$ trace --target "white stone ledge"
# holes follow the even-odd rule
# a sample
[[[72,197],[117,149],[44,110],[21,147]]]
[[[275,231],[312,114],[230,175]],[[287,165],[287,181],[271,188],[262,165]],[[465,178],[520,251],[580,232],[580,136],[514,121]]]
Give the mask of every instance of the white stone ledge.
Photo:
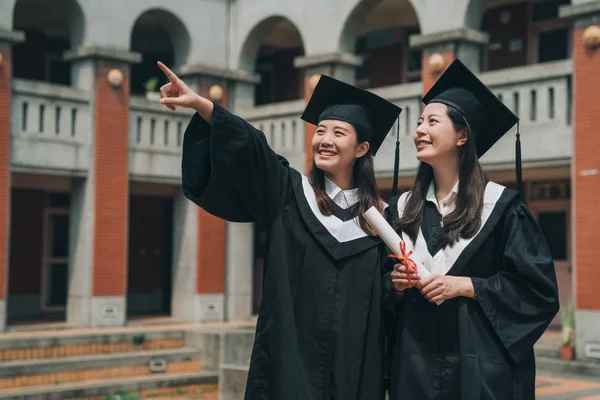
[[[480,79],[488,86],[496,87],[535,81],[542,81],[560,77],[565,77],[573,74],[573,63],[572,59],[563,60],[543,63],[503,69],[485,72],[479,74]]]
[[[68,86],[39,81],[19,79],[14,78],[12,81],[12,91],[18,94],[24,94],[39,97],[73,101],[74,102],[89,103],[89,95],[86,91],[76,88]]]
[[[459,28],[450,30],[422,35],[418,34],[410,36],[409,41],[410,47],[415,48],[420,48],[432,45],[436,45],[441,43],[454,42],[456,41],[480,44],[486,44],[489,40],[489,36],[487,33],[468,28]]]
[[[247,109],[241,109],[238,113],[243,119],[252,120],[267,118],[281,117],[300,114],[304,111],[305,105],[305,101],[301,99],[290,101],[268,104]]]
[[[130,106],[130,110],[136,111],[149,112],[156,114],[161,114],[178,117],[189,117],[194,114],[194,111],[186,108],[181,107],[177,107],[175,111],[172,111],[163,105],[157,102],[151,101],[141,97],[131,96],[129,102]]]
[[[423,89],[422,88],[422,82],[416,82],[412,83],[408,83],[375,88],[369,90],[374,93],[388,100],[394,100],[410,98],[417,97],[421,97]]]

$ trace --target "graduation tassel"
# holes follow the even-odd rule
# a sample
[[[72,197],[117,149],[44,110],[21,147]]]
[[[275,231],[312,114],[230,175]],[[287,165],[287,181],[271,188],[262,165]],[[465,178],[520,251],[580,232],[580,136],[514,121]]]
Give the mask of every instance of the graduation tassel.
[[[517,121],[516,145],[516,158],[515,162],[516,164],[516,168],[517,190],[519,191],[522,201],[523,199],[522,176],[521,153],[521,145],[520,136],[519,121]]]
[[[399,130],[400,122],[398,117],[397,124],[397,137],[395,149],[395,158],[394,163],[393,180],[391,193],[391,197],[397,196],[398,184],[399,163],[400,151],[400,128]]]

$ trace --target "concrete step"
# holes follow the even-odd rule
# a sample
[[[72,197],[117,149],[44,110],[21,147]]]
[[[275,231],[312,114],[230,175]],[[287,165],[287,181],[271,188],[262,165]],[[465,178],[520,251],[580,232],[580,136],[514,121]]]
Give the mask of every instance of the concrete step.
[[[80,382],[69,384],[62,384],[4,390],[0,390],[0,400],[59,400],[90,397],[95,396],[106,396],[120,392],[134,393],[149,389],[183,386],[187,385],[217,383],[219,375],[214,371],[204,371],[195,373],[171,373],[129,378],[116,378],[104,380]]]
[[[0,335],[0,361],[30,360],[35,359],[63,358],[73,356],[126,352],[135,351],[180,348],[184,345],[184,332],[172,330],[153,330],[147,332],[141,329],[122,332],[105,332],[99,329],[93,333],[76,333],[66,334],[62,332],[47,333],[49,335]]]
[[[43,359],[20,361],[16,361],[0,363],[0,379],[5,378],[48,374],[66,371],[75,371],[94,370],[106,368],[115,368],[134,365],[149,365],[150,361],[163,360],[167,363],[179,361],[199,360],[200,354],[197,349],[189,348],[141,351],[136,351],[113,354],[99,354],[49,359]]]
[[[556,359],[560,358],[560,347],[552,346],[541,346],[536,345],[535,349],[535,353],[536,357],[556,358]]]
[[[600,377],[600,363],[596,362],[573,360],[565,360],[553,357],[536,357],[537,370],[540,371],[563,374],[570,374],[594,377]]]
[[[51,322],[47,323],[35,323],[27,324],[27,323],[15,325],[10,325],[6,326],[5,331],[8,332],[17,332],[19,333],[32,332],[56,330],[64,330],[73,329],[73,327],[69,325],[65,322]]]

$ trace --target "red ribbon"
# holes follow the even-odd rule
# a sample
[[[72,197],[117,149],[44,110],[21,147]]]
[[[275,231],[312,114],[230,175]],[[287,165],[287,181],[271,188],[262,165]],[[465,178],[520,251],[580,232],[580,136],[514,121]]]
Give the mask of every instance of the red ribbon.
[[[411,288],[413,287],[411,278],[410,276],[411,272],[416,272],[418,268],[416,263],[409,257],[414,253],[411,251],[406,254],[406,246],[404,241],[400,241],[399,246],[402,255],[390,254],[388,257],[397,259],[405,266],[407,271],[407,275],[408,287]]]

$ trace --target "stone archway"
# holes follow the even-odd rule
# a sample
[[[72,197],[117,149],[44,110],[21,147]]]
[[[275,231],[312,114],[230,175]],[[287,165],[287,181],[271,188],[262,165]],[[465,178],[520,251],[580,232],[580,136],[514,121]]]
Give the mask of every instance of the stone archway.
[[[15,5],[13,13],[13,29],[26,32],[26,40],[22,43],[15,44],[13,48],[13,65],[14,77],[24,79],[71,85],[71,70],[70,63],[64,60],[64,52],[69,50],[78,48],[83,39],[85,19],[81,8],[76,0],[56,0],[51,2],[40,0],[18,0]]]
[[[265,104],[298,99],[303,97],[303,78],[301,72],[296,69],[293,63],[295,58],[304,54],[304,47],[302,38],[298,29],[289,19],[279,16],[273,16],[263,20],[254,27],[244,42],[240,58],[240,66],[244,69],[257,73],[261,78],[261,83],[255,88],[254,101],[255,105]]]
[[[160,60],[171,67],[176,69],[186,64],[190,49],[191,41],[188,31],[180,19],[169,11],[158,9],[144,11],[136,20],[131,31],[130,42],[131,51],[141,53],[143,58],[140,64],[131,65],[131,94],[142,94],[146,91],[145,84],[153,78],[158,78],[162,84],[163,76],[156,66],[156,61]]]
[[[392,85],[420,80],[421,61],[422,56],[420,51],[410,49],[408,45],[408,39],[410,35],[420,33],[419,20],[411,2],[407,0],[364,0],[359,2],[347,19],[340,38],[340,47],[342,51],[353,53],[363,57],[363,65],[357,71],[356,84],[367,88]]]

